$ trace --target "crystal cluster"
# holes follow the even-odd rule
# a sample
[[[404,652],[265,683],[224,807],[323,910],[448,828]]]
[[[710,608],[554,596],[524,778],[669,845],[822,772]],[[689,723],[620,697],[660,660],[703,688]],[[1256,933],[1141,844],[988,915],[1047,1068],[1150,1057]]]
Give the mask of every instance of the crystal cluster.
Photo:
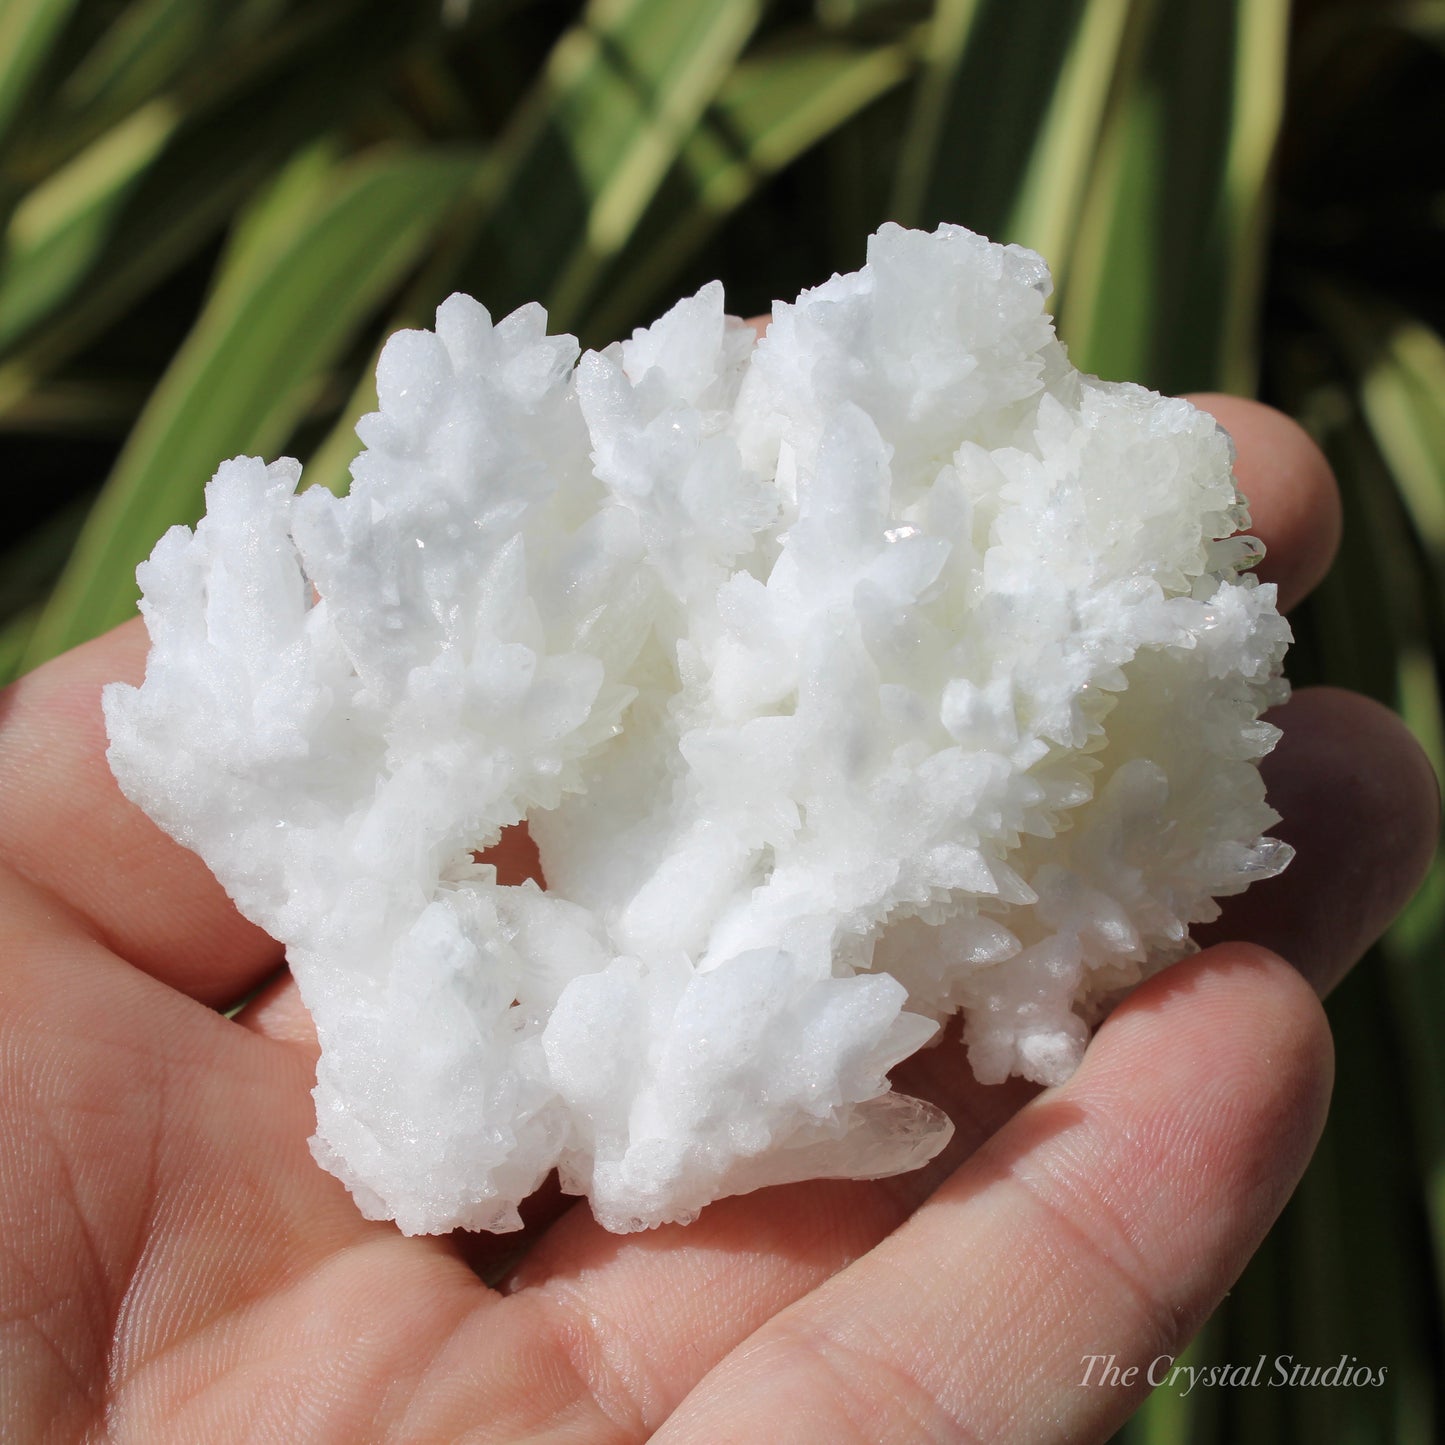
[[[1078,374],[1053,334],[1042,260],[951,226],[929,235],[886,226],[870,242],[867,265],[780,306],[759,345],[711,284],[624,343],[583,355],[531,305],[495,324],[475,300],[452,296],[429,331],[400,332],[385,347],[349,495],[298,489],[298,465],[239,458],[220,467],[197,529],[172,528],[139,571],[151,649],[144,686],[106,690],[111,765],[128,796],[207,861],[245,915],[282,940],[321,1041],[314,1151],[370,1214],[413,1232],[517,1227],[517,1206],[552,1169],[614,1231],[690,1219],[713,1198],[799,1177],[883,1175],[915,1167],[941,1149],[952,1126],[935,1108],[890,1090],[888,1073],[958,1011],[975,1075],[1060,1083],[1078,1063],[1097,1014],[1130,985],[1192,950],[1187,927],[1286,862],[1256,765],[1278,734],[1259,714],[1280,699],[1287,627],[1248,568],[1257,558],[1225,433],[1188,403]],[[502,886],[476,855],[525,818],[548,885]]]

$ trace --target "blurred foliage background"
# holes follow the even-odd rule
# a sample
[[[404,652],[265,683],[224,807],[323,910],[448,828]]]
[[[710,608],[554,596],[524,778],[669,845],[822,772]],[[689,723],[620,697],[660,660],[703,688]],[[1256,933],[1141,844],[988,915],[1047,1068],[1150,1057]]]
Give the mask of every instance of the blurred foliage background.
[[[1172,391],[1213,387],[1262,395],[1304,421],[1338,468],[1348,517],[1344,559],[1298,621],[1292,675],[1359,688],[1399,709],[1441,769],[1445,566],[1445,2],[1429,0],[403,0],[0,0],[0,439],[6,524],[0,543],[0,681],[132,614],[135,568],[167,525],[199,516],[203,485],[220,459],[242,452],[302,457],[310,483],[344,488],[380,339],[464,288],[500,314],[534,298],[587,344],[613,340],[715,274],[742,315],[861,262],[866,235],[884,218],[931,226],[943,218],[1041,249],[1055,268],[1058,324],[1082,367]],[[1200,1364],[1287,1354],[1322,1365],[1346,1356],[1390,1372],[1384,1389],[1159,1392],[1122,1436],[1130,1442],[1434,1441],[1445,1437],[1445,1052],[1445,870],[1439,869],[1407,915],[1331,1005],[1341,1049],[1336,1109],[1315,1165],[1265,1248],[1190,1352]]]

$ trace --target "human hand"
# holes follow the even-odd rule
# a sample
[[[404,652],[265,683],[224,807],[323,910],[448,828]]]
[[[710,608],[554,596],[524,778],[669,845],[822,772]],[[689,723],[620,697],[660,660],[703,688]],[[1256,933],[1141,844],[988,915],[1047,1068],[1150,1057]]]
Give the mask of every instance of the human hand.
[[[932,1049],[896,1071],[899,1088],[942,1104],[958,1124],[950,1149],[922,1171],[886,1181],[815,1181],[718,1202],[693,1225],[618,1238],[554,1192],[533,1200],[523,1237],[411,1239],[361,1218],[343,1189],[308,1156],[315,1038],[284,974],[232,1021],[214,1011],[273,979],[278,947],[240,919],[198,860],[165,838],[120,796],[105,766],[100,685],[141,676],[146,639],[133,623],[35,672],[0,697],[0,1240],[0,1393],[17,1439],[214,1442],[230,1440],[736,1440],[1091,1439],[1107,1435],[1148,1388],[1080,1389],[1083,1355],[1142,1361],[1181,1348],[1241,1270],[1303,1170],[1323,1119],[1332,1064],[1317,995],[1349,967],[1409,895],[1433,847],[1436,791],[1430,770],[1395,718],[1364,700],[1326,689],[1302,693],[1279,715],[1286,736],[1265,771],[1298,859],[1284,875],[1233,901],[1206,950],[1140,988],[1103,1024],[1079,1072],[1061,1089],[976,1086],[957,1047]],[[1205,398],[1239,441],[1239,471],[1286,607],[1323,573],[1337,540],[1338,508],[1324,461],[1292,423],[1251,403]]]

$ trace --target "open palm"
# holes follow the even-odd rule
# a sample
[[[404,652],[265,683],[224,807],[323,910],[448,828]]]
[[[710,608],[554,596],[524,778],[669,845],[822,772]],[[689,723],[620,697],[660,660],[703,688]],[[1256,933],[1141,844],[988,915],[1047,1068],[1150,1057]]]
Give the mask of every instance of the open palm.
[[[719,1202],[691,1226],[614,1238],[573,1201],[539,1195],[523,1237],[411,1239],[364,1219],[308,1154],[315,1043],[273,943],[241,920],[204,869],[121,798],[106,770],[98,691],[110,679],[139,680],[146,641],[135,623],[51,663],[0,697],[0,1408],[15,1439],[216,1442],[239,1440],[855,1441],[1092,1439],[1109,1433],[1148,1385],[1081,1386],[1085,1355],[1139,1364],[1180,1349],[1242,1268],[1303,1170],[1324,1115],[1331,1071],[1329,1038],[1317,998],[1381,930],[1415,884],[1434,839],[1435,787],[1427,766],[1391,716],[1346,693],[1302,693],[1284,712],[1285,739],[1266,771],[1299,858],[1286,875],[1238,900],[1204,952],[1143,987],[1103,1025],[1079,1073],[1062,1089],[974,1086],[956,1044],[930,1051],[898,1071],[899,1087],[943,1104],[958,1126],[949,1151],[920,1173],[882,1182],[812,1182]],[[1286,606],[1320,577],[1335,547],[1338,512],[1325,462],[1290,422],[1249,403],[1207,398],[1241,444],[1240,472]],[[268,985],[234,1022],[215,1010]]]

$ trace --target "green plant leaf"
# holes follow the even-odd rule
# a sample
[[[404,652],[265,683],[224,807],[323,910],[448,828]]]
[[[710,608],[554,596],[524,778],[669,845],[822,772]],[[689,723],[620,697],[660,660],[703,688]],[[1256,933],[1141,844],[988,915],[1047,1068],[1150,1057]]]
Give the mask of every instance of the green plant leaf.
[[[741,61],[694,132],[627,249],[616,261],[597,307],[586,316],[584,330],[597,338],[617,336],[648,308],[711,235],[770,178],[916,73],[927,31],[920,26],[892,43],[866,45],[803,32],[774,43]]]
[[[267,271],[274,270],[288,248],[294,245],[330,202],[336,174],[345,162],[337,137],[326,135],[295,154],[258,192],[251,204],[237,214],[213,281],[209,304],[218,314],[237,309]]]
[[[452,230],[391,319],[391,328],[428,323],[432,309],[452,289],[467,289],[499,316],[528,301],[543,300],[554,331],[573,327],[619,251],[625,246],[758,22],[761,0],[704,0],[685,6],[673,0],[591,0],[578,22],[564,33],[553,48],[542,76],[480,171]],[[355,450],[355,421],[377,404],[369,367],[307,468],[317,483],[341,491]]]
[[[1436,570],[1436,583],[1445,589],[1445,340],[1427,323],[1382,300],[1366,298],[1325,282],[1304,287],[1306,302],[1322,322],[1352,367],[1363,413],[1375,443],[1393,475],[1416,532]]]
[[[0,352],[8,347],[70,294],[103,254],[120,212],[141,179],[174,134],[182,118],[173,102],[160,98],[141,107],[20,202],[10,218],[0,270]]]
[[[1176,390],[1211,383],[1251,389],[1270,162],[1277,138],[1283,91],[1288,0],[1175,0],[1071,0],[1067,3],[948,0],[940,6],[895,191],[894,214],[923,226],[947,219],[1040,249],[1055,271],[1061,328],[1084,368]]]
[[[219,277],[211,300],[154,393],[90,516],[28,648],[29,666],[129,616],[135,603],[134,570],[167,525],[199,515],[204,484],[221,460],[236,453],[272,453],[285,442],[325,374],[412,266],[475,172],[477,158],[469,153],[397,151],[336,166],[322,202],[299,197],[283,183],[260,202],[271,214],[247,219],[251,240],[238,254],[246,284]],[[289,210],[298,203],[310,212],[299,226]],[[264,237],[274,226],[282,241],[272,248]],[[311,170],[315,158],[307,154],[297,164]]]
[[[1077,26],[1000,239],[1020,242],[1040,252],[1050,262],[1057,288],[1066,285],[1073,242],[1091,166],[1111,99],[1116,101],[1135,83],[1143,42],[1154,13],[1154,0],[1088,0]]]
[[[8,131],[36,76],[48,59],[52,48],[76,6],[77,0],[0,0],[0,139]]]
[[[92,130],[106,129],[171,85],[186,66],[199,60],[206,46],[216,44],[219,19],[227,9],[222,0],[136,0],[125,6],[79,61],[56,92],[57,106]]]
[[[308,49],[311,38],[334,27],[338,18],[365,0],[138,0],[121,6],[82,4],[64,50],[54,54],[49,86],[42,87],[12,141],[6,169],[32,186],[41,182],[142,106],[166,95],[187,115],[217,104]]]
[[[1215,387],[1249,394],[1255,387],[1258,316],[1271,161],[1277,141],[1283,96],[1288,0],[1231,0],[1227,4],[1195,3],[1157,7],[1138,77],[1111,102],[1083,205],[1072,266],[1057,307],[1062,331],[1078,364],[1103,376],[1139,380],[1168,392]]]
[[[1370,1182],[1344,1209],[1350,1241],[1363,1240],[1362,1268],[1383,1278],[1390,1305],[1360,1295],[1373,1287],[1374,1274],[1353,1284],[1354,1298],[1347,1303],[1351,1350],[1361,1350],[1360,1326],[1383,1335],[1394,1385],[1380,1403],[1382,1420],[1359,1437],[1433,1442],[1439,1423],[1432,1419],[1431,1384],[1439,1369],[1419,1324],[1432,1310],[1417,1268],[1393,1276],[1408,1256],[1395,1241],[1428,1230],[1433,1241],[1435,1311],[1445,1294],[1445,1074],[1437,1042],[1445,1023],[1445,979],[1438,965],[1445,942],[1445,855],[1438,855],[1426,884],[1388,934],[1378,955],[1365,960],[1347,987],[1353,1000],[1364,986],[1376,1000],[1385,975],[1388,1015],[1359,1031],[1353,1003],[1335,1010],[1336,1027],[1345,1026],[1340,1053],[1357,1061],[1340,1082],[1337,1099],[1355,1119],[1343,1148],[1352,1179]],[[1281,359],[1286,395],[1321,443],[1341,483],[1347,550],[1295,623],[1318,676],[1357,689],[1398,708],[1439,773],[1445,761],[1438,659],[1445,650],[1445,594],[1430,566],[1430,550],[1401,487],[1394,484],[1377,427],[1390,413],[1369,417],[1361,382],[1372,374],[1404,319],[1395,307],[1314,283],[1300,289],[1311,314],[1324,319],[1332,347],[1318,339]],[[1378,1120],[1387,1111],[1398,1119],[1389,1139],[1390,1168],[1382,1173],[1368,1155],[1380,1146]],[[1390,1239],[1390,1259],[1375,1260],[1370,1238]],[[1414,1137],[1414,1169],[1406,1173],[1400,1143]],[[1329,1251],[1343,1261],[1351,1252],[1340,1242]],[[1330,1287],[1339,1295],[1350,1283],[1342,1274]]]
[[[558,40],[539,83],[499,146],[495,167],[476,213],[476,241],[456,269],[456,279],[500,315],[529,300],[543,299],[557,327],[574,325],[611,261],[627,243],[667,172],[752,34],[761,13],[761,0],[702,0],[686,6],[671,0],[591,0],[578,23]]]
[[[1445,4],[1438,0],[1402,0],[1402,3],[1388,4],[1381,7],[1380,23],[1394,26],[1445,51]]]
[[[1091,0],[940,0],[898,167],[890,214],[901,223],[931,228],[942,221],[957,222],[1001,240],[1014,209],[1064,67]]]
[[[712,100],[755,27],[762,8],[758,0],[714,0],[683,7],[663,0],[615,0],[595,7],[598,39],[594,47],[578,42],[577,54],[557,63],[555,116],[589,203],[584,231],[546,292],[550,310],[567,319],[578,316],[607,263],[621,250],[708,103]]]
[[[88,494],[71,502],[45,519],[8,547],[0,559],[0,618],[10,618],[40,602],[72,547],[94,498]]]
[[[13,615],[0,624],[0,686],[4,686],[25,671],[25,659],[42,607],[37,604]]]
[[[1240,4],[1232,80],[1230,128],[1224,175],[1224,277],[1217,371],[1222,390],[1252,395],[1257,388],[1260,318],[1269,221],[1272,205],[1271,174],[1284,115],[1291,5],[1288,0],[1254,0]]]
[[[13,403],[99,332],[143,291],[178,266],[219,231],[236,206],[297,148],[334,127],[356,102],[369,71],[389,61],[410,32],[411,18],[379,0],[333,0],[244,56],[232,56],[238,73],[223,91],[197,98],[188,89],[150,101],[21,200],[12,217],[0,256],[0,347],[11,351],[0,368],[0,411]]]

